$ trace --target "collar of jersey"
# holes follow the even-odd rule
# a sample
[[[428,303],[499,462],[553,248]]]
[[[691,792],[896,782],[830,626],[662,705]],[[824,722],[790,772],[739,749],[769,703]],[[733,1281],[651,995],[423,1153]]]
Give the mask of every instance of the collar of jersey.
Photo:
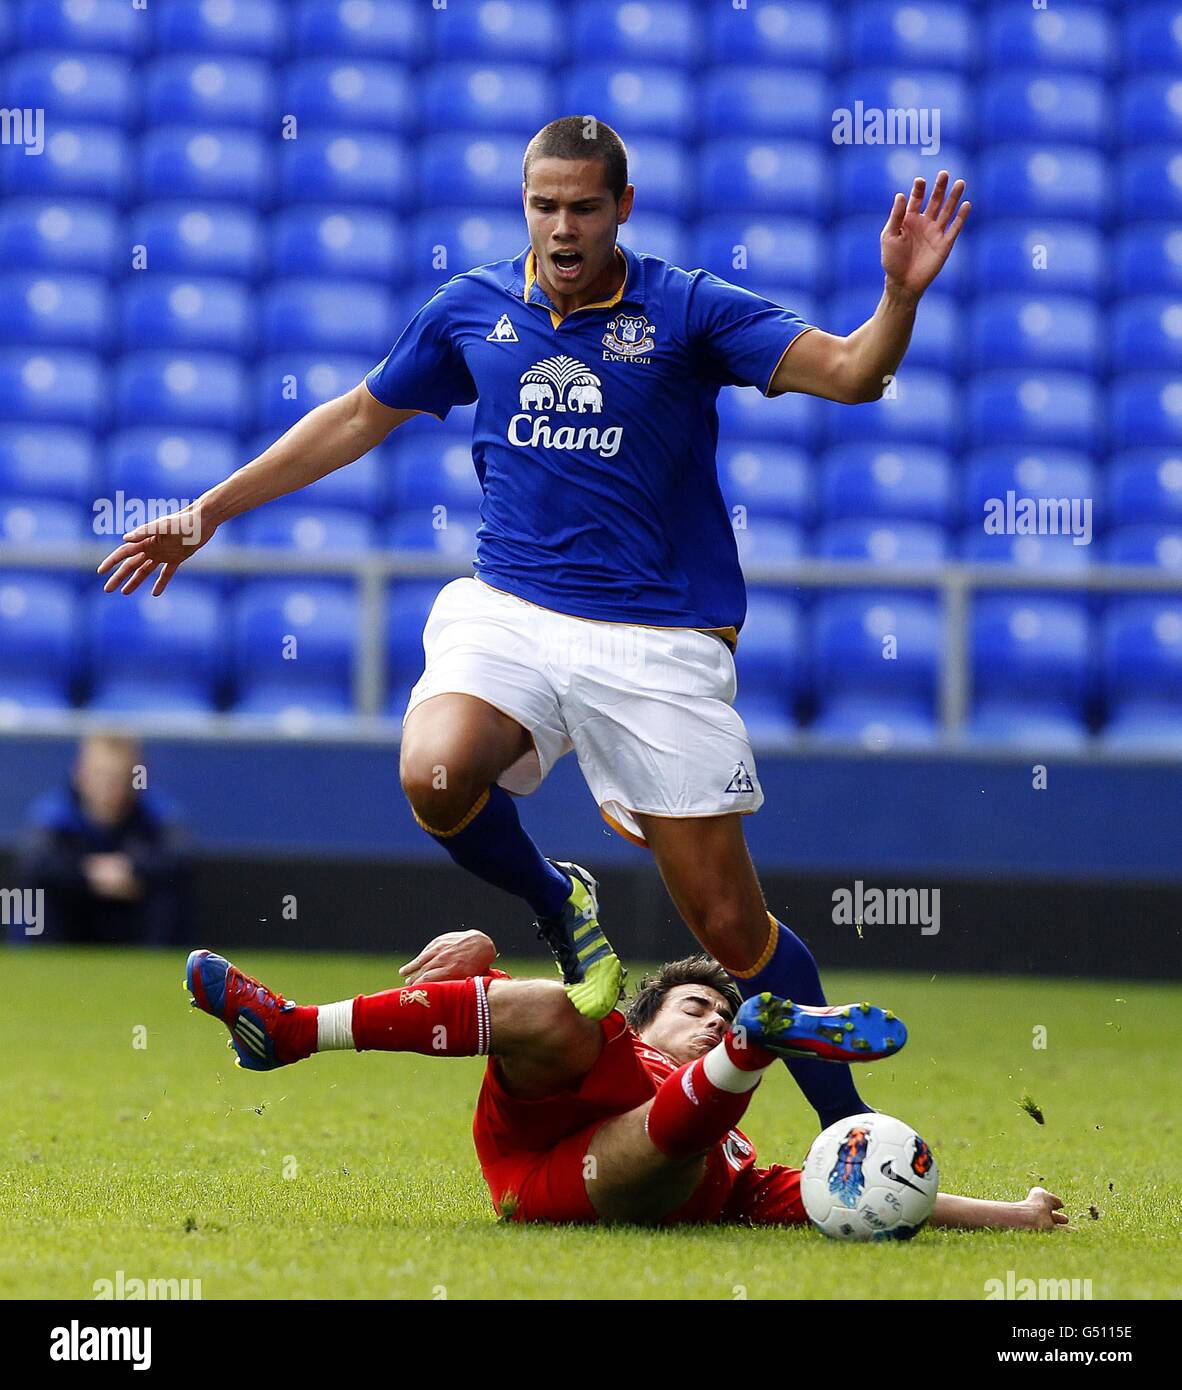
[[[539,305],[548,309],[554,329],[574,314],[590,309],[611,308],[622,302],[627,302],[639,305],[643,303],[641,266],[633,253],[617,243],[615,250],[626,268],[625,278],[620,288],[610,299],[581,306],[565,316],[558,314],[549,298],[537,282],[535,272],[535,257],[532,247],[525,253],[523,265],[523,298],[525,303]]]

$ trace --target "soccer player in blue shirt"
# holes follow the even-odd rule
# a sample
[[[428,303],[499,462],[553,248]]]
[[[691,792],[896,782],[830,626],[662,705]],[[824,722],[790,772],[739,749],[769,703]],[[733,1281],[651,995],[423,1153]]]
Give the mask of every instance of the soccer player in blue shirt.
[[[614,130],[590,117],[569,116],[543,127],[524,153],[522,196],[530,244],[519,256],[454,276],[414,316],[388,355],[354,390],[309,412],[269,449],[181,512],[133,531],[100,565],[108,591],[132,592],[160,569],[152,593],[161,593],[181,563],[231,517],[312,482],[363,455],[410,417],[476,401],[472,456],[484,492],[474,575],[443,587],[425,628],[426,670],[411,694],[403,730],[400,779],[419,823],[461,866],[527,901],[560,962],[570,998],[589,1017],[604,1017],[616,1004],[623,970],[599,926],[595,880],[580,866],[546,859],[521,825],[513,796],[534,791],[556,760],[572,749],[606,820],[652,852],[673,901],[706,951],[729,970],[745,997],[765,991],[806,1004],[826,1003],[815,961],[801,938],[769,914],[746,846],[740,815],[757,811],[763,799],[747,733],[735,708],[734,650],[745,613],[745,594],[733,530],[716,475],[717,393],[723,385],[753,386],[769,397],[792,390],[850,404],[878,399],[906,352],[919,299],[940,270],[969,214],[963,183],[940,171],[927,199],[924,179],[896,197],[881,238],[884,290],[872,317],[846,337],[827,334],[782,307],[701,270],[689,272],[616,244],[634,204],[625,148]],[[796,1058],[788,1066],[824,1125],[866,1110],[846,1065]]]

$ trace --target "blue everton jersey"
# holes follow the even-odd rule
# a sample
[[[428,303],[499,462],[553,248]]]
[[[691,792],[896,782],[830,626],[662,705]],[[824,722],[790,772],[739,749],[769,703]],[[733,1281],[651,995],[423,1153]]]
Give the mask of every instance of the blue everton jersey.
[[[534,278],[532,251],[466,272],[444,284],[410,322],[385,360],[366,377],[371,394],[390,407],[430,412],[443,419],[453,406],[477,401],[472,454],[483,492],[475,571],[485,583],[545,607],[584,618],[637,624],[738,630],[747,604],[734,533],[716,474],[717,392],[724,385],[754,386],[764,393],[788,345],[809,326],[793,313],[702,270],[689,272],[618,246],[628,273],[614,298],[560,315]]]

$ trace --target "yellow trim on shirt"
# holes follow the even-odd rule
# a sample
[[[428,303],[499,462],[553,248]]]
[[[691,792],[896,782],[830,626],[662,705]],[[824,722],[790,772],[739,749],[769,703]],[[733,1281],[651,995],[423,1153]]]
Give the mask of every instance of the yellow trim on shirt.
[[[580,306],[569,313],[579,312],[583,309],[608,308],[613,307],[622,299],[628,281],[628,264],[619,246],[614,247],[616,255],[624,265],[625,271],[624,279],[616,293],[610,299]],[[532,247],[526,256],[525,273],[524,301],[528,304],[531,290],[536,281],[536,258]],[[553,328],[557,328],[566,316],[561,315],[551,308],[549,311]]]

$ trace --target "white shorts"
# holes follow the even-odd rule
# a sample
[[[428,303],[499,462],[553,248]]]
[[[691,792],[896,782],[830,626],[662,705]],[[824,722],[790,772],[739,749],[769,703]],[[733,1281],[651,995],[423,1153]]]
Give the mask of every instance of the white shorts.
[[[636,812],[668,817],[700,817],[757,811],[763,800],[746,727],[733,707],[737,676],[731,649],[717,636],[690,628],[659,628],[585,620],[541,607],[495,589],[472,577],[449,582],[437,596],[424,629],[425,671],[411,692],[405,717],[421,702],[443,693],[464,693],[480,698],[515,719],[530,732],[534,747],[499,778],[500,785],[518,796],[535,791],[557,760],[574,748],[585,780],[606,820],[629,839],[645,844]]]

